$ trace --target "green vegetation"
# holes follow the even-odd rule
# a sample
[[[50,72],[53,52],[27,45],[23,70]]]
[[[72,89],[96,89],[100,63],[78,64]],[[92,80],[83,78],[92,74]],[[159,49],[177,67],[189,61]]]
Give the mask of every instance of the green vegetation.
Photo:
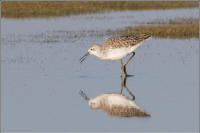
[[[108,30],[107,33],[108,34],[130,34],[145,33],[149,33],[153,35],[154,37],[165,38],[180,38],[178,39],[185,38],[198,38],[199,36],[199,26],[198,19],[176,19],[174,20],[170,20],[166,22],[165,21],[149,22],[145,24],[133,27],[128,27],[124,29],[115,30],[115,31]]]
[[[1,8],[2,8],[1,12],[1,16],[5,18],[17,18],[38,17],[47,17],[62,16],[66,16],[85,13],[90,13],[108,10],[137,10],[158,9],[165,9],[193,7],[198,7],[198,1],[192,1],[194,2],[186,1],[144,1],[140,2],[132,1],[107,1],[109,2],[103,1],[81,1],[83,2],[77,1],[57,1],[59,2],[51,1],[47,2],[43,1],[5,1],[1,2]]]

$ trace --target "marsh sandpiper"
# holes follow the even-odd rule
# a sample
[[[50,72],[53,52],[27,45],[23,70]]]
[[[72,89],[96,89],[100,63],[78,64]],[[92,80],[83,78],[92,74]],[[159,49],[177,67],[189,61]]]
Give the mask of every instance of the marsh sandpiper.
[[[102,94],[92,99],[91,99],[82,91],[80,91],[80,95],[86,100],[87,100],[89,105],[91,109],[101,109],[105,112],[111,115],[123,117],[135,117],[133,116],[140,117],[149,117],[152,115],[146,112],[137,105],[134,101],[123,95],[118,93],[112,93]]]
[[[90,55],[94,55],[101,59],[106,60],[120,60],[121,62],[121,75],[122,77],[124,71],[125,76],[129,76],[127,74],[126,67],[127,65],[134,56],[135,54],[134,50],[139,46],[146,40],[150,38],[152,36],[149,34],[130,34],[132,35],[121,36],[117,36],[109,38],[108,39],[104,41],[102,45],[96,44],[91,44],[89,50],[88,48],[88,52],[80,59],[80,62],[83,62],[89,54]],[[123,60],[121,60],[129,54],[132,54],[125,64],[123,64]]]

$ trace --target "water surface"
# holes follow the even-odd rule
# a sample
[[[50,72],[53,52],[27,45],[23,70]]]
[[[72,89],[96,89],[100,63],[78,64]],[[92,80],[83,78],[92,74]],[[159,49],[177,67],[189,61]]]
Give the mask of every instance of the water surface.
[[[3,131],[189,131],[198,131],[198,83],[199,79],[198,74],[198,52],[198,39],[186,39],[182,40],[160,39],[153,38],[142,45],[136,50],[136,55],[127,68],[128,73],[136,75],[127,79],[127,85],[132,91],[136,97],[135,102],[142,108],[151,113],[151,117],[147,119],[135,118],[121,118],[109,116],[100,110],[97,111],[91,110],[87,104],[78,93],[80,89],[84,90],[91,98],[103,93],[116,92],[120,92],[121,85],[120,72],[120,61],[102,61],[93,56],[89,57],[84,63],[80,64],[79,59],[87,50],[89,43],[101,43],[110,36],[97,36],[88,34],[88,31],[102,32],[108,28],[112,29],[125,27],[134,24],[139,20],[143,22],[158,19],[170,19],[180,17],[198,17],[198,9],[180,9],[178,10],[138,11],[132,11],[114,12],[98,14],[93,14],[47,19],[2,19],[2,102],[2,125]],[[124,94],[128,96],[128,94],[124,89]],[[70,34],[76,32],[76,36]]]

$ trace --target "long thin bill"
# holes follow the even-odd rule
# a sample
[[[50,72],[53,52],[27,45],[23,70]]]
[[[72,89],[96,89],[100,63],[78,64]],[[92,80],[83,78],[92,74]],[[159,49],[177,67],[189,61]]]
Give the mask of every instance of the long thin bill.
[[[81,89],[79,93],[85,100],[87,100],[88,102],[89,98]]]
[[[88,51],[84,56],[80,58],[80,63],[82,63],[86,58],[89,54]]]

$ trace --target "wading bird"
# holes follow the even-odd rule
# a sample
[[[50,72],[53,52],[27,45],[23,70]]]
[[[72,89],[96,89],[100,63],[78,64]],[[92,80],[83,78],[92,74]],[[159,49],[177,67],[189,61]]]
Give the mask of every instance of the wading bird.
[[[134,50],[139,46],[146,40],[150,38],[152,36],[149,34],[131,34],[133,35],[119,36],[112,37],[104,41],[102,45],[96,44],[91,44],[89,50],[88,48],[88,52],[80,59],[80,62],[83,62],[89,54],[90,55],[94,55],[101,59],[106,60],[120,60],[121,62],[121,75],[122,77],[124,71],[125,76],[130,76],[128,75],[127,74],[126,67],[135,54]],[[132,54],[125,64],[123,64],[123,60],[121,60],[129,54]]]

